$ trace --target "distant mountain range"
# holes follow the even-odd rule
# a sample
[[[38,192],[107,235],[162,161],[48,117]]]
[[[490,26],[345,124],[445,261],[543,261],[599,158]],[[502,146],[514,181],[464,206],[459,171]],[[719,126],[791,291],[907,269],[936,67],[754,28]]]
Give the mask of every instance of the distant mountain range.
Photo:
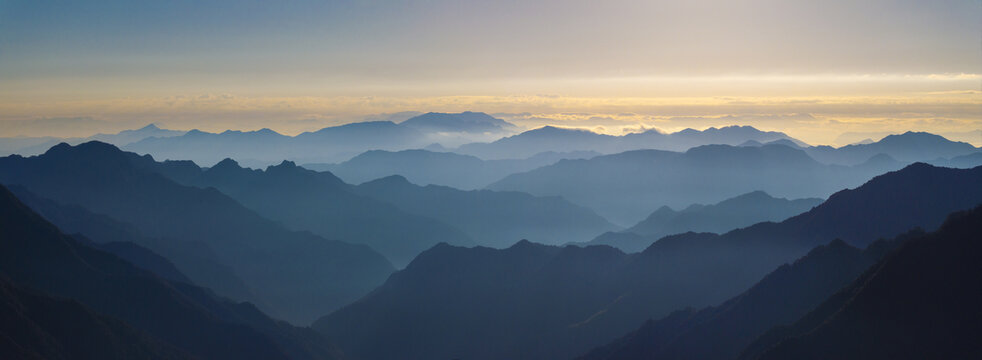
[[[424,113],[402,120],[402,116],[392,117],[398,121],[380,120],[350,123],[292,136],[283,135],[269,129],[212,133],[197,130],[183,131],[160,129],[154,125],[113,134],[99,134],[84,138],[24,137],[0,138],[0,155],[12,154],[31,155],[42,153],[48,148],[64,141],[73,145],[94,140],[110,143],[134,152],[152,155],[159,159],[192,160],[201,165],[210,166],[226,158],[233,158],[246,167],[260,168],[287,160],[302,164],[335,164],[349,160],[367,151],[379,150],[389,152],[417,149],[474,156],[484,160],[514,160],[527,159],[541,153],[586,153],[613,154],[636,150],[685,151],[694,147],[717,144],[737,146],[758,146],[780,144],[804,150],[817,161],[828,164],[857,165],[881,153],[902,163],[921,162],[935,163],[980,151],[970,144],[950,141],[937,135],[911,132],[838,148],[827,146],[811,146],[780,132],[762,131],[749,126],[730,126],[701,130],[687,129],[672,134],[654,130],[617,136],[594,133],[589,131],[548,126],[516,134],[520,129],[515,125],[481,112],[457,113]],[[469,189],[478,188],[511,173],[506,165],[489,165],[490,169],[501,169],[505,174],[488,169],[478,175],[469,175],[470,181],[453,182],[453,177],[439,176],[433,181],[405,172],[406,164],[392,169],[404,172],[383,171],[375,168],[394,157],[387,156],[362,164],[365,158],[348,165],[338,176],[355,183],[390,175],[402,175],[419,183],[445,185]],[[423,161],[432,165],[433,160],[410,154],[400,154],[399,158],[412,162]],[[461,163],[460,159],[440,159],[452,163]]]
[[[723,233],[736,228],[766,221],[780,221],[792,216],[802,213],[820,204],[823,200],[814,198],[790,200],[775,198],[762,191],[755,191],[725,200],[713,205],[692,205],[680,211],[674,211],[669,208],[662,208],[653,213],[646,219],[625,231],[646,235],[667,235],[691,231]]]
[[[498,137],[511,133],[516,126],[483,113],[466,112],[457,114],[429,113],[413,117],[400,123],[389,121],[375,121],[351,123],[300,134],[292,137],[280,134],[268,129],[247,132],[231,131],[220,133],[209,133],[193,130],[179,137],[149,138],[127,145],[123,149],[143,154],[152,154],[156,159],[191,160],[199,164],[210,166],[226,158],[234,158],[249,167],[262,167],[280,162],[285,159],[301,163],[332,163],[347,160],[363,152],[371,150],[384,150],[393,151],[421,148],[434,143],[456,144],[475,138]]]
[[[330,341],[306,328],[297,328],[269,318],[248,303],[234,303],[216,296],[206,289],[177,282],[170,282],[138,268],[115,256],[75,241],[21,203],[5,188],[0,187],[0,308],[4,308],[0,327],[4,335],[0,345],[0,353],[10,358],[38,357],[47,358],[120,358],[307,359],[338,359],[341,354]]]
[[[982,167],[969,170],[940,168],[917,163],[902,170],[878,176],[854,190],[842,190],[814,209],[779,223],[762,223],[721,235],[689,233],[662,238],[641,253],[629,255],[607,246],[554,247],[522,241],[507,249],[462,248],[441,244],[421,254],[407,268],[392,275],[386,283],[365,297],[315,322],[312,327],[335,340],[345,353],[365,360],[394,358],[415,359],[447,358],[496,359],[572,358],[637,328],[644,319],[664,317],[674,310],[718,304],[746,290],[777,267],[837,238],[852,246],[864,247],[878,239],[895,236],[917,226],[930,231],[938,227],[948,213],[973,207],[982,202]]]
[[[368,181],[393,175],[403,176],[413,183],[423,185],[443,185],[465,190],[480,189],[511,174],[528,171],[543,166],[549,165],[563,159],[584,159],[591,158],[601,154],[590,151],[585,151],[562,153],[550,152],[540,153],[526,159],[482,160],[473,156],[443,151],[439,152],[424,150],[405,150],[396,152],[377,150],[373,150],[362,153],[347,161],[337,164],[304,164],[303,167],[319,171],[330,171],[348,183],[358,184]]]
[[[755,147],[719,145],[709,145],[693,148],[683,153],[655,150],[639,150],[581,160],[562,160],[557,163],[530,171],[511,175],[489,186],[493,190],[520,191],[542,196],[561,196],[576,204],[589,207],[616,224],[628,225],[637,223],[653,211],[663,206],[682,208],[694,203],[713,203],[755,190],[761,190],[775,196],[789,198],[823,198],[837,190],[856,186],[883,172],[902,168],[902,163],[888,161],[867,163],[851,167],[822,164],[811,158],[802,150],[778,144]]]
[[[820,162],[831,164],[854,165],[864,162],[877,154],[884,154],[902,162],[930,162],[978,152],[980,150],[968,143],[951,141],[941,136],[923,132],[907,132],[903,134],[887,136],[877,142],[849,145],[838,148],[827,146],[810,147],[805,150],[810,156]]]
[[[455,114],[449,113],[436,113],[432,112],[416,116],[408,119],[400,123],[400,125],[416,129],[425,132],[452,133],[493,133],[500,134],[510,132],[516,130],[516,126],[503,120],[495,118],[485,113],[469,111]]]
[[[692,205],[680,211],[676,211],[666,206],[655,211],[639,223],[621,232],[603,234],[582,245],[608,245],[616,247],[626,252],[638,252],[649,246],[656,240],[668,235],[690,232],[701,232],[724,233],[734,229],[768,221],[780,221],[807,211],[821,203],[822,199],[812,198],[791,200],[775,198],[762,191],[754,191],[711,205]]]
[[[712,144],[738,145],[750,141],[766,142],[782,139],[790,140],[805,145],[799,141],[795,140],[783,133],[761,131],[749,126],[731,126],[720,128],[710,128],[703,131],[688,129],[675,133],[667,134],[654,130],[617,136],[594,133],[586,130],[560,128],[551,126],[546,126],[541,128],[524,132],[520,134],[504,138],[488,143],[476,143],[463,145],[456,149],[457,153],[476,156],[483,159],[516,159],[527,158],[539,153],[551,151],[558,152],[593,151],[605,154],[610,154],[642,149],[650,149],[674,151],[684,151],[697,146]]]
[[[230,293],[225,272],[214,273],[216,263],[233,272],[235,277],[243,281],[255,298],[248,298],[273,316],[297,323],[306,323],[365,294],[384,280],[393,270],[392,265],[381,255],[366,246],[325,239],[309,233],[289,231],[281,225],[266,219],[215,189],[202,189],[179,184],[161,175],[161,168],[186,169],[187,163],[173,162],[156,163],[152,158],[124,152],[109,144],[91,142],[72,147],[66,144],[55,146],[42,155],[28,158],[17,156],[0,158],[0,183],[20,186],[39,197],[67,206],[79,206],[93,213],[104,215],[138,230],[141,236],[130,240],[167,257],[194,282],[241,301],[242,294]],[[82,233],[94,240],[100,240],[99,235]]]
[[[360,153],[371,150],[400,150],[422,148],[435,143],[454,147],[464,143],[492,140],[515,133],[519,129],[514,125],[481,112],[428,113],[415,116],[398,123],[391,121],[371,121],[351,123],[303,133],[293,137],[280,134],[272,130],[242,131],[230,130],[219,133],[211,133],[198,130],[182,131],[161,129],[152,124],[138,130],[128,130],[115,134],[99,134],[82,138],[28,137],[0,138],[0,155],[18,154],[25,156],[41,154],[49,148],[63,142],[75,145],[90,141],[100,141],[143,154],[151,154],[159,159],[190,160],[209,166],[225,158],[234,158],[251,167],[264,167],[286,159],[304,163],[330,163],[344,161]]]
[[[142,128],[133,130],[125,130],[115,134],[99,134],[82,138],[30,137],[0,138],[0,156],[6,156],[12,154],[27,156],[41,154],[51,147],[63,142],[73,145],[91,141],[100,141],[118,146],[122,146],[148,138],[153,137],[165,138],[183,135],[184,131],[161,129],[152,123]]]
[[[500,192],[485,190],[463,191],[448,187],[431,185],[423,187],[412,184],[400,176],[391,176],[361,184],[354,189],[356,193],[390,203],[405,211],[433,218],[455,226],[469,235],[478,245],[502,248],[508,247],[520,239],[526,239],[545,244],[559,244],[569,241],[585,241],[600,233],[612,230],[616,227],[589,209],[574,205],[558,197],[537,197],[517,192]]]
[[[949,159],[937,159],[933,161],[930,161],[930,163],[937,166],[941,166],[959,168],[970,168],[982,165],[982,151],[969,154],[953,157]]]
[[[234,155],[243,161],[251,164],[260,165],[281,160],[288,157],[287,150],[293,150],[289,145],[292,138],[269,129],[263,129],[255,131],[234,131],[230,130],[220,133],[212,133],[195,130],[189,131],[182,136],[162,138],[153,136],[120,148],[142,154],[150,154],[156,158],[170,160],[191,160],[197,163],[211,166],[223,159]]]

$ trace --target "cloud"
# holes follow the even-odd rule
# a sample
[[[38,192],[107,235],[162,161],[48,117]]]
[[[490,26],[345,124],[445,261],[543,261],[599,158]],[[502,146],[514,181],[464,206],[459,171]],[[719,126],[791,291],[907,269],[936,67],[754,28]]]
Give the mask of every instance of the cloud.
[[[364,121],[389,121],[398,123],[409,119],[410,118],[423,114],[423,112],[417,111],[404,111],[400,112],[392,113],[375,114],[364,117]]]
[[[40,136],[69,137],[74,136],[81,132],[91,131],[93,129],[105,129],[118,131],[126,128],[127,124],[122,124],[101,120],[94,119],[90,117],[46,117],[23,120],[0,120],[0,132],[4,137],[23,136]]]
[[[422,111],[450,112],[483,111],[527,129],[548,125],[594,129],[601,127],[611,135],[651,128],[667,131],[730,125],[750,125],[766,130],[784,131],[810,143],[832,143],[842,132],[913,130],[937,132],[957,132],[982,127],[982,95],[961,93],[941,94],[912,94],[904,96],[720,97],[631,98],[506,96],[372,97],[262,97],[217,93],[215,94],[77,101],[0,102],[0,136],[25,135],[87,136],[99,132],[108,132],[156,123],[175,129],[196,128],[207,131],[272,129],[285,134],[294,134],[323,127],[365,120],[401,120]]]

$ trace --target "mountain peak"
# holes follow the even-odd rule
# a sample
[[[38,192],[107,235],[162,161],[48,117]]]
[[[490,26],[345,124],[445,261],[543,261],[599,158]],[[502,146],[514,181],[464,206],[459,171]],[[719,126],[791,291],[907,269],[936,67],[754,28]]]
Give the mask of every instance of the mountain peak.
[[[62,142],[50,148],[43,154],[46,154],[44,155],[61,153],[67,151],[73,147],[66,142]]]
[[[895,159],[886,153],[878,153],[871,157],[866,161],[860,165],[866,166],[875,165],[892,165],[900,162]]]
[[[410,118],[400,123],[399,125],[413,128],[445,132],[471,132],[475,133],[492,132],[496,132],[508,129],[515,128],[515,125],[482,112],[473,112],[467,111],[460,113],[446,113],[430,112]]]
[[[571,128],[567,128],[559,127],[551,125],[546,125],[539,128],[528,131],[522,134],[541,134],[548,135],[552,134],[575,133],[588,133],[593,134],[593,132],[588,130]]]
[[[508,248],[519,248],[526,247],[534,245],[532,242],[526,239],[521,239],[510,247]]]
[[[218,170],[227,169],[242,169],[238,162],[230,158],[226,158],[212,166],[211,169],[220,169]]]
[[[898,134],[888,135],[876,143],[882,144],[918,144],[922,145],[933,144],[945,144],[949,143],[958,144],[963,144],[961,143],[952,141],[942,136],[926,132],[908,131],[902,134]]]
[[[763,200],[776,199],[764,191],[760,190],[754,190],[756,191],[749,192],[724,201],[743,200]]]
[[[50,148],[49,150],[45,152],[45,155],[54,155],[67,153],[71,153],[83,155],[93,155],[117,153],[122,153],[122,151],[114,145],[99,141],[94,140],[73,146],[63,142]]]
[[[292,170],[300,168],[295,162],[288,160],[283,160],[277,165],[271,165],[267,167],[266,172],[277,171],[281,171]]]
[[[401,175],[396,174],[384,177],[364,183],[363,185],[375,185],[392,186],[396,186],[413,185],[408,179]]]
[[[238,162],[230,158],[226,158],[206,170],[205,174],[209,177],[228,178],[232,178],[246,173],[250,173],[252,170],[241,167]]]
[[[782,145],[794,148],[801,148],[801,146],[793,141],[789,139],[785,138],[781,138],[783,139],[779,139],[768,142],[764,145]]]
[[[670,213],[674,213],[675,211],[670,207],[666,205],[664,205],[655,210],[655,213],[666,213],[666,212]]]
[[[508,251],[523,253],[526,252],[539,250],[548,247],[547,245],[540,244],[532,242],[526,239],[522,239],[506,249]]]

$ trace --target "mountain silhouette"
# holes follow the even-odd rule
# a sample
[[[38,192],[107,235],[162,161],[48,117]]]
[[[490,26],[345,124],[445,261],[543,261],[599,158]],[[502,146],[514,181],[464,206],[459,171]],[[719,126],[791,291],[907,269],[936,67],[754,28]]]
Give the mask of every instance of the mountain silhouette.
[[[136,240],[141,243],[149,243],[153,240],[144,239],[134,227],[121,223],[106,216],[92,213],[78,206],[66,206],[36,196],[20,186],[13,186],[8,189],[24,204],[65,233],[69,234],[78,242],[115,255],[138,267],[168,280],[192,284],[193,282],[182,273],[171,261],[147,248],[132,241]],[[240,289],[231,290],[244,298],[252,297],[242,282],[228,271],[226,280],[236,285],[241,285]]]
[[[745,359],[870,359],[978,358],[982,353],[982,316],[977,305],[982,302],[982,247],[982,206],[973,210],[951,215],[937,232],[909,240],[854,281],[799,320],[788,326],[776,328],[762,336],[740,356]]]
[[[480,189],[511,174],[528,171],[543,166],[552,164],[563,159],[581,159],[593,157],[600,154],[593,152],[580,152],[562,153],[550,152],[537,154],[526,159],[482,160],[476,157],[447,152],[438,152],[423,150],[405,150],[396,152],[377,150],[372,150],[358,155],[347,161],[337,164],[304,164],[303,167],[318,171],[329,171],[349,183],[357,184],[392,175],[404,176],[411,182],[422,185],[443,185],[465,190]]]
[[[193,282],[177,269],[177,267],[167,259],[160,255],[144,247],[131,242],[120,242],[98,243],[92,241],[80,235],[72,235],[73,238],[80,243],[116,256],[140,268],[169,281],[193,284]]]
[[[586,130],[560,128],[552,126],[547,126],[487,143],[473,143],[460,146],[454,151],[462,154],[473,155],[486,160],[527,158],[535,154],[549,151],[557,152],[592,151],[604,154],[613,154],[632,150],[651,149],[677,151],[684,151],[697,146],[712,144],[738,145],[750,140],[764,142],[780,139],[792,139],[785,134],[777,132],[764,132],[748,126],[730,126],[719,128],[710,128],[703,131],[688,129],[676,133],[668,134],[654,130],[617,136],[594,133]]]
[[[371,295],[316,322],[312,327],[326,334],[337,334],[344,352],[360,359],[384,359],[396,357],[406,359],[456,358],[483,359],[562,358],[565,352],[552,348],[569,340],[555,338],[561,333],[577,331],[572,325],[585,320],[611,300],[606,288],[610,271],[625,260],[626,254],[609,247],[559,247],[536,244],[524,240],[506,249],[499,250],[481,247],[463,248],[441,244],[421,254],[405,269],[396,273]],[[384,347],[371,345],[386,342]]]
[[[534,244],[524,241],[504,250],[439,245],[419,255],[407,268],[392,275],[386,283],[362,299],[318,320],[312,327],[335,340],[345,353],[365,360],[393,358],[416,359],[444,358],[501,359],[573,358],[636,329],[644,319],[659,319],[680,308],[699,308],[719,304],[747,290],[774,269],[807,254],[812,249],[840,237],[850,246],[865,246],[880,238],[893,237],[917,226],[931,231],[943,221],[945,214],[982,204],[982,167],[969,170],[938,168],[922,163],[876,177],[857,189],[841,191],[810,211],[777,223],[761,223],[721,235],[706,233],[686,233],[662,238],[640,253],[629,255],[607,246],[557,247]]]
[[[169,137],[152,137],[123,146],[123,149],[143,154],[152,154],[155,158],[175,160],[191,160],[200,164],[214,164],[227,157],[234,156],[250,163],[261,164],[283,158],[270,153],[275,149],[286,147],[291,138],[268,129],[263,129],[256,131],[236,131],[230,130],[220,133],[211,133],[198,130],[191,130],[181,136]]]
[[[775,198],[762,191],[754,191],[711,205],[692,205],[680,211],[675,211],[665,205],[652,213],[644,220],[618,234],[605,234],[585,243],[592,245],[604,244],[617,247],[626,252],[638,252],[649,246],[653,241],[668,235],[689,232],[701,232],[724,233],[734,229],[768,221],[779,221],[804,212],[820,204],[823,200],[814,198],[790,200]]]
[[[853,247],[838,239],[816,248],[793,263],[780,266],[748,290],[719,305],[698,310],[690,308],[674,312],[663,319],[646,321],[640,328],[609,344],[593,350],[581,358],[585,360],[594,359],[733,359],[758,336],[773,327],[795,321],[844,286],[852,281],[905,239],[922,233],[916,231],[889,241],[877,241],[864,250]]]
[[[415,116],[400,123],[400,125],[426,132],[460,132],[477,133],[509,131],[517,127],[512,124],[484,113],[470,111],[455,114],[447,113],[438,113],[432,112]]]
[[[291,147],[300,151],[330,153],[327,158],[322,156],[315,159],[323,159],[329,162],[346,160],[362,152],[369,150],[401,150],[421,147],[430,144],[425,133],[419,130],[389,121],[372,121],[329,127],[313,132],[306,132],[296,136]],[[278,159],[295,159],[299,162],[312,162],[316,160],[306,157],[296,157],[304,154],[290,154],[297,156],[282,157]]]
[[[982,151],[971,153],[966,155],[956,156],[949,159],[937,159],[933,161],[929,161],[932,165],[941,166],[961,168],[970,168],[982,165]]]
[[[195,357],[223,359],[267,359],[288,358],[335,359],[338,351],[326,340],[307,329],[296,328],[269,318],[247,303],[236,304],[215,296],[208,290],[185,284],[170,282],[138,268],[115,256],[89,247],[64,234],[20,202],[4,187],[0,187],[0,273],[14,283],[41,291],[55,297],[72,299],[95,311],[121,320]],[[46,328],[77,329],[100,319],[73,319],[67,316],[83,316],[76,307],[59,319],[55,313],[26,314],[31,321],[43,321]],[[94,328],[88,331],[108,331],[125,335],[117,322]],[[145,344],[137,339],[130,339],[134,350]],[[81,349],[81,351],[113,351],[109,349]],[[127,350],[121,346],[115,350]]]
[[[357,193],[390,203],[405,211],[433,218],[455,226],[463,231],[478,245],[501,248],[507,247],[519,239],[528,239],[538,243],[557,244],[569,241],[585,241],[602,232],[613,230],[614,226],[590,210],[570,203],[558,197],[538,197],[516,192],[500,192],[485,190],[463,191],[443,186],[417,186],[400,176],[391,176],[361,184],[354,189]]]
[[[325,239],[309,233],[289,231],[280,225],[262,217],[215,189],[202,189],[178,184],[154,171],[159,167],[180,167],[183,163],[157,163],[150,157],[124,152],[111,145],[97,142],[89,142],[78,146],[60,145],[39,156],[27,158],[16,156],[0,158],[0,183],[19,185],[33,193],[61,204],[78,206],[135,227],[145,237],[131,240],[158,239],[162,241],[139,244],[167,257],[196,284],[220,291],[224,287],[206,266],[185,267],[181,264],[201,264],[203,260],[195,257],[209,254],[190,249],[187,244],[206,244],[219,262],[233,271],[235,276],[245,282],[257,299],[256,304],[274,316],[298,323],[305,323],[363,295],[383,281],[393,269],[386,259],[366,246]],[[154,245],[175,243],[180,249]]]
[[[154,124],[150,124],[142,128],[131,130],[124,130],[114,134],[97,134],[87,137],[66,138],[48,137],[26,137],[0,138],[0,156],[6,156],[12,154],[19,154],[23,156],[36,155],[43,153],[51,147],[63,142],[74,145],[90,141],[99,141],[122,146],[148,138],[154,137],[163,138],[184,135],[184,131],[164,129],[158,127]]]
[[[0,357],[7,359],[54,359],[58,358],[124,359],[192,359],[191,355],[133,328],[118,320],[95,312],[83,305],[71,300],[53,297],[17,286],[4,277],[0,276],[0,346]]]
[[[179,269],[185,269],[199,278],[201,283],[213,284],[211,289],[233,298],[257,302],[255,296],[233,270],[222,264],[213,250],[207,244],[173,239],[154,239],[146,237],[135,227],[101,214],[95,214],[79,206],[68,206],[39,197],[20,186],[12,186],[8,189],[15,194],[19,200],[64,232],[72,235],[77,240],[100,250],[112,253],[139,267],[152,272],[166,279],[188,283],[194,283]],[[155,257],[158,253],[164,255],[163,260]],[[156,249],[156,251],[144,248],[144,246]]]
[[[500,131],[489,133],[488,129],[495,128],[511,132],[512,125],[483,113],[466,112],[457,114],[428,113],[411,118],[400,123],[389,121],[366,121],[328,127],[292,136],[282,135],[268,129],[253,131],[229,131],[214,133],[192,130],[181,136],[148,138],[126,145],[123,149],[143,154],[150,154],[158,159],[190,160],[205,166],[210,166],[226,158],[233,158],[249,167],[259,168],[276,164],[285,159],[299,163],[334,163],[344,161],[368,150],[380,150],[395,151],[420,148],[435,143],[442,143],[454,146],[464,143],[502,135]]]
[[[857,186],[884,171],[897,169],[902,165],[886,169],[876,166],[858,166],[852,167],[825,165],[810,158],[804,151],[781,145],[767,145],[759,147],[738,147],[723,145],[707,145],[693,148],[683,153],[654,150],[639,150],[581,160],[567,160],[527,172],[511,175],[489,186],[493,190],[520,191],[542,196],[561,196],[576,204],[588,207],[616,224],[628,226],[639,222],[654,210],[664,206],[683,208],[694,203],[714,203],[759,189],[777,197],[794,198],[823,198],[840,189]]]
[[[329,238],[367,245],[381,253],[398,267],[402,267],[420,252],[440,242],[462,245],[473,245],[472,240],[463,232],[436,219],[405,211],[386,202],[358,194],[347,184],[328,172],[317,172],[299,167],[289,161],[261,170],[243,169],[233,160],[227,159],[206,170],[199,170],[199,174],[184,180],[184,184],[205,188],[215,188],[263,216],[281,223],[295,230],[305,230]]]
[[[903,134],[889,135],[878,141],[866,144],[856,144],[835,148],[828,146],[820,146],[804,149],[810,156],[823,163],[850,165],[858,164],[877,154],[885,154],[902,162],[929,162],[941,158],[950,158],[979,151],[969,143],[951,141],[941,136],[924,132],[908,132]]]

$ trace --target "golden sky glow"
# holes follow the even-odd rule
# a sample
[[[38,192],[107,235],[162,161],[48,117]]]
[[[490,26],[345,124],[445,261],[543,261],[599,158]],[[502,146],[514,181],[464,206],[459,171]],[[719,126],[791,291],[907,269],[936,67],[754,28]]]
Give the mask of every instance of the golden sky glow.
[[[157,124],[171,128],[212,130],[269,128],[288,134],[407,111],[484,111],[528,128],[549,124],[616,134],[652,127],[667,131],[738,124],[785,132],[812,144],[837,144],[909,130],[929,131],[982,146],[982,1],[972,0],[898,2],[886,0],[825,2],[760,0],[739,2],[716,0],[681,2],[656,0],[574,1],[304,1],[231,7],[226,0],[131,3],[117,0],[52,5],[45,2],[0,0],[0,136],[80,136]]]

